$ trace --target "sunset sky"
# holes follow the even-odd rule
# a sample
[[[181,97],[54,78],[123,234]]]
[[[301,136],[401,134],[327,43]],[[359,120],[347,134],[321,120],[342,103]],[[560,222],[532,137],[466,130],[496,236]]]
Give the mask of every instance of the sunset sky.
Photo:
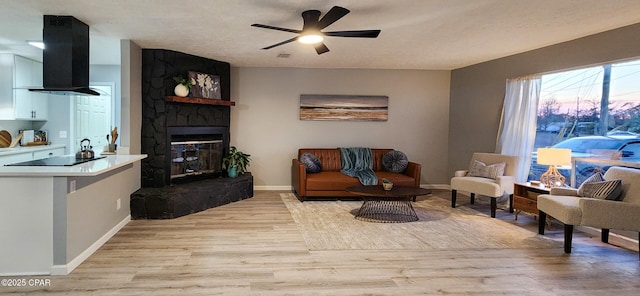
[[[560,109],[560,113],[564,113],[575,114],[578,103],[581,110],[586,110],[593,105],[587,101],[596,101],[599,109],[600,100],[602,95],[602,83],[604,70],[602,66],[591,67],[558,73],[544,75],[542,78],[542,86],[540,100],[540,104],[553,97],[561,104]],[[635,104],[640,103],[640,59],[635,61],[613,64],[611,72],[610,101],[613,108],[617,108],[621,106],[626,102],[631,102]]]

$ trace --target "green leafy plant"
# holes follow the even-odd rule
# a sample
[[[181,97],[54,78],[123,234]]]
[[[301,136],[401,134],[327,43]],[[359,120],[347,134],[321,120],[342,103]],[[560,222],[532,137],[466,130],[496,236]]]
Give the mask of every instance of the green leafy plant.
[[[231,146],[230,149],[229,154],[224,157],[222,161],[222,169],[227,170],[235,166],[237,169],[238,174],[243,174],[247,169],[251,160],[250,155],[238,150],[235,146]]]
[[[180,84],[184,85],[189,90],[192,85],[192,83],[190,79],[186,79],[180,76],[176,76],[172,78]]]

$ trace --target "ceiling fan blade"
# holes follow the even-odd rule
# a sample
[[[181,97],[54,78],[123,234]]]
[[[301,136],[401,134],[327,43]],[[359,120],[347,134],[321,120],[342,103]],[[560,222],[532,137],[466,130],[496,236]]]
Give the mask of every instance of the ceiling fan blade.
[[[278,46],[292,42],[298,39],[298,36],[281,42],[279,43],[273,44],[273,45],[262,48],[264,50],[270,49]]]
[[[310,29],[315,29],[319,30],[321,29],[317,29],[317,26],[318,22],[321,12],[317,10],[308,10],[303,12],[302,11],[302,15],[304,23],[302,31],[304,31]]]
[[[303,32],[301,30],[297,30],[284,28],[272,26],[260,24],[253,24],[250,26],[256,27],[268,29],[283,31],[288,32],[295,33],[299,33]]]
[[[319,30],[323,29],[332,24],[350,12],[348,9],[338,6],[334,6],[318,21],[317,25],[317,29]]]
[[[354,31],[341,31],[327,32],[323,32],[323,34],[327,36],[340,37],[349,37],[370,38],[376,38],[379,34],[382,31],[378,30],[356,30]]]
[[[322,43],[319,43],[314,46],[317,53],[319,55],[330,51],[326,45],[325,44],[321,42]]]

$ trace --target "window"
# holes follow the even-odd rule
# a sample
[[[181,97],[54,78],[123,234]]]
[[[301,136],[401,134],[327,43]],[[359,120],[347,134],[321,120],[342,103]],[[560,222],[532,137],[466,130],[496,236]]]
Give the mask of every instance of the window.
[[[639,149],[640,145],[640,60],[611,64],[556,73],[542,76],[541,94],[538,106],[537,129],[534,151],[541,147],[571,148],[573,157],[612,159],[640,163]],[[576,187],[597,168],[582,164],[580,170],[576,169]],[[539,180],[540,176],[548,167],[537,165],[534,155],[528,180]],[[571,173],[568,167],[560,170],[568,179]]]

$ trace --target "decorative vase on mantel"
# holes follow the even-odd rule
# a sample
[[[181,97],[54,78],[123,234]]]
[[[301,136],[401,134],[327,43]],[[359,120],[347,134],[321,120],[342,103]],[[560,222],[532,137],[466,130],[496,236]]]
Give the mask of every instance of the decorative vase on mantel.
[[[176,96],[183,97],[187,97],[189,93],[189,88],[182,84],[179,84],[174,88],[174,92]]]
[[[175,86],[174,91],[175,95],[181,97],[186,97],[189,95],[189,91],[192,84],[191,80],[183,78],[180,76],[176,76],[172,78],[179,84]]]

